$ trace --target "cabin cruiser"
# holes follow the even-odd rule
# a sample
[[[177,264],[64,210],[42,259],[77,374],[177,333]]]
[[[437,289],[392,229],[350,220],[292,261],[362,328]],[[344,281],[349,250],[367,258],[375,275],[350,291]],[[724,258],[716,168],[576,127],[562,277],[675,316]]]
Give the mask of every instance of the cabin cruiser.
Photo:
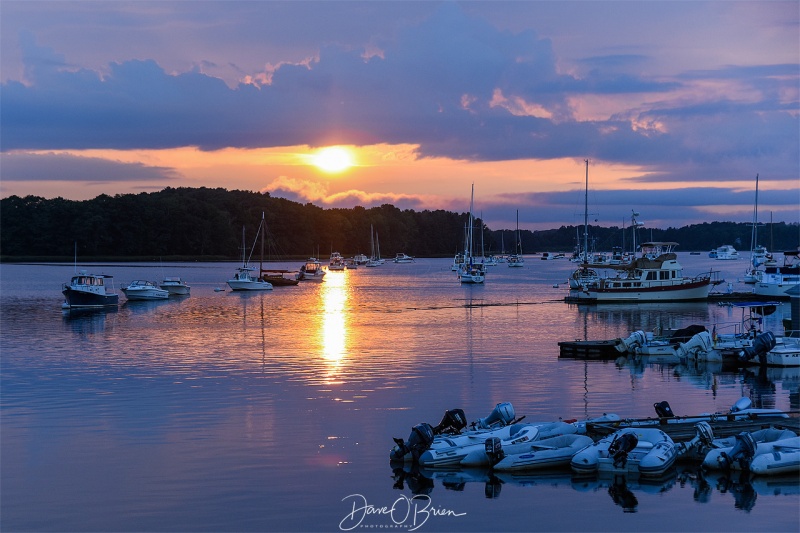
[[[121,289],[127,298],[127,299],[132,301],[137,300],[161,300],[169,298],[169,291],[162,289],[154,282],[145,280],[135,280],[128,285],[128,286]]]
[[[118,294],[109,286],[113,277],[109,275],[88,274],[84,269],[72,277],[69,283],[62,284],[62,293],[65,298],[64,309],[87,309],[113,307],[118,305]]]
[[[716,249],[713,257],[717,260],[738,260],[740,256],[737,250],[733,246],[729,245],[723,245]]]
[[[190,295],[190,286],[183,280],[179,277],[166,277],[159,285],[160,288],[168,291],[170,295]]]
[[[346,269],[347,267],[344,259],[339,252],[332,252],[329,260],[328,271],[341,271]]]
[[[757,280],[753,291],[755,295],[781,299],[789,299],[788,290],[800,284],[800,251],[784,251],[784,262],[783,266],[773,266],[767,265],[764,270],[759,272]]]
[[[712,284],[710,273],[691,278],[684,277],[682,265],[678,261],[674,248],[678,244],[674,242],[649,242],[641,245],[642,255],[629,264],[619,265],[604,265],[604,268],[612,269],[617,273],[612,277],[603,277],[576,288],[571,282],[568,300],[589,303],[677,301],[707,300]]]
[[[409,263],[414,262],[414,258],[405,254],[406,253],[397,253],[394,259],[393,260],[394,263]]]
[[[322,281],[326,273],[326,272],[317,258],[312,257],[307,260],[305,264],[301,266],[299,271],[296,276],[297,281]]]

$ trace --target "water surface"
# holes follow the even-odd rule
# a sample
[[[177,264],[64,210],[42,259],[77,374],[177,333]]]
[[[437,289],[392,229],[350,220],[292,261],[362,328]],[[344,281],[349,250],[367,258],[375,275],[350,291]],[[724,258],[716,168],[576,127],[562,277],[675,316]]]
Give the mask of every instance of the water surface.
[[[662,366],[558,359],[559,340],[617,338],[633,331],[701,324],[723,331],[740,323],[741,310],[706,303],[578,306],[563,303],[570,262],[541,261],[532,255],[524,268],[490,267],[485,286],[459,286],[448,260],[420,259],[415,263],[328,273],[325,281],[251,294],[219,292],[237,265],[229,263],[109,264],[80,266],[94,272],[114,275],[117,288],[131,280],[181,276],[192,285],[192,296],[161,302],[123,302],[115,312],[63,313],[60,286],[72,276],[74,265],[1,265],[0,274],[2,498],[0,505],[3,529],[19,531],[328,531],[384,528],[426,531],[757,531],[796,531],[800,518],[800,489],[798,479],[753,480],[699,474],[691,464],[656,484],[632,479],[574,479],[568,471],[500,478],[482,470],[435,474],[393,471],[387,459],[393,436],[405,438],[417,422],[437,423],[447,408],[463,407],[470,421],[486,415],[497,402],[508,401],[529,421],[589,417],[611,412],[626,416],[653,416],[653,403],[667,399],[677,415],[726,410],[743,395],[759,407],[800,408],[798,371],[781,369],[726,372],[714,367]],[[739,291],[746,261],[721,262],[680,254],[689,275],[714,267]],[[781,332],[780,319],[789,313],[787,304],[765,319],[765,328]]]

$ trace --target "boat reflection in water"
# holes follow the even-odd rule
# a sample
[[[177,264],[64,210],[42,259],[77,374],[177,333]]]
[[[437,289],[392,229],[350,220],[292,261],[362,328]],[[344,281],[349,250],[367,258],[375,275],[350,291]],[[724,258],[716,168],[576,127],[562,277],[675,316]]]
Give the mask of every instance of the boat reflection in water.
[[[69,328],[74,333],[78,335],[90,335],[100,333],[104,331],[106,327],[106,319],[107,315],[115,315],[118,311],[118,306],[104,308],[92,309],[70,308],[62,310],[62,315],[65,326]]]
[[[483,486],[485,498],[499,498],[503,490],[514,490],[518,487],[536,487],[540,489],[558,491],[565,485],[581,493],[607,491],[612,503],[622,508],[624,513],[637,513],[641,505],[648,505],[661,500],[649,500],[671,490],[677,486],[689,486],[694,488],[693,498],[696,503],[710,503],[715,491],[722,495],[730,494],[734,498],[734,508],[748,512],[754,508],[759,494],[768,497],[779,495],[797,496],[800,492],[800,479],[796,476],[754,477],[747,473],[731,476],[705,473],[699,466],[679,465],[657,479],[639,477],[635,475],[603,474],[594,477],[574,476],[568,469],[543,471],[494,473],[490,468],[462,468],[442,470],[432,470],[409,464],[394,465],[392,476],[395,490],[407,490],[413,495],[431,495],[438,483],[446,490],[467,491],[469,485]]]

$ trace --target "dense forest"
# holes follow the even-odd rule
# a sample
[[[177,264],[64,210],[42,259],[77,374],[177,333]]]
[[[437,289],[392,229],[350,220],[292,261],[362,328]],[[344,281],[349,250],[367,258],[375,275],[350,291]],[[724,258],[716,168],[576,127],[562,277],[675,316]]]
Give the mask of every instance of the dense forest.
[[[312,255],[327,257],[333,250],[348,256],[370,252],[370,226],[377,232],[382,256],[391,258],[398,252],[423,257],[450,256],[461,247],[468,214],[436,210],[401,210],[389,204],[371,208],[324,209],[310,203],[304,204],[249,191],[203,188],[167,188],[155,193],[104,195],[85,201],[13,196],[0,200],[0,257],[3,261],[72,259],[76,242],[77,253],[83,261],[103,259],[150,260],[168,259],[220,260],[241,258],[243,227],[248,250],[252,247],[261,218],[265,214],[268,258],[273,260],[302,258]],[[713,222],[679,228],[641,229],[637,242],[649,240],[679,242],[679,250],[706,250],[727,243],[746,251],[750,245],[751,223]],[[583,227],[563,226],[557,229],[521,232],[523,253],[558,251],[571,252]],[[764,244],[777,251],[795,249],[800,241],[800,225],[780,222],[762,230]],[[630,228],[589,226],[589,234],[597,250],[608,251],[614,246],[631,245]],[[499,252],[501,241],[511,250],[514,230],[484,227],[484,241],[487,251]]]

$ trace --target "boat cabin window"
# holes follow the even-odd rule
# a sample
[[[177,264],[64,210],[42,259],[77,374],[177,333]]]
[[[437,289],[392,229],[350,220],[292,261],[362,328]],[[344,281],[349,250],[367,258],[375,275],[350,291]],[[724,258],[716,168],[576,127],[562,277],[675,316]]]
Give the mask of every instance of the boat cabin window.
[[[661,281],[662,280],[666,280],[670,279],[670,272],[668,271],[662,271],[659,273]]]
[[[656,280],[656,272],[648,272],[647,275],[646,279],[649,280]]]

